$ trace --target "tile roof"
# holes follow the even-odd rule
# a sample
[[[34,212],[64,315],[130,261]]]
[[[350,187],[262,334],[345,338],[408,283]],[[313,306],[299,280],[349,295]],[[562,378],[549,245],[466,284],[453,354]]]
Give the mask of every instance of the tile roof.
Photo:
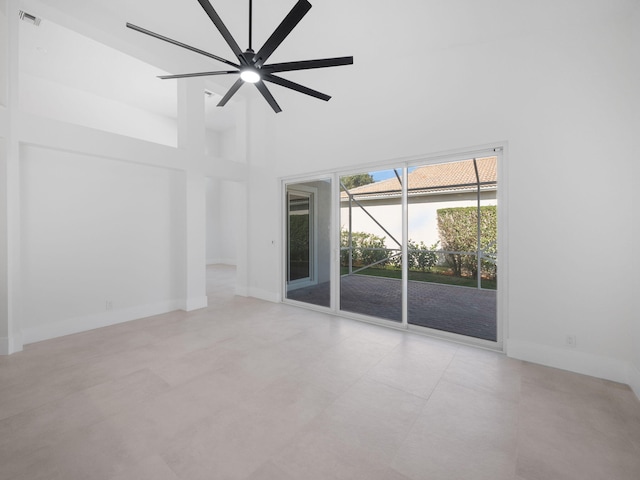
[[[463,161],[436,164],[419,167],[408,174],[408,186],[410,195],[438,192],[476,190],[476,175],[472,159]],[[401,193],[401,186],[397,178],[393,178],[353,188],[348,191],[357,197],[372,196],[393,196]],[[493,188],[497,181],[497,173],[496,169],[497,157],[476,158],[480,183],[486,183],[490,185],[481,185],[481,189]],[[341,197],[346,199],[347,195],[343,190]]]

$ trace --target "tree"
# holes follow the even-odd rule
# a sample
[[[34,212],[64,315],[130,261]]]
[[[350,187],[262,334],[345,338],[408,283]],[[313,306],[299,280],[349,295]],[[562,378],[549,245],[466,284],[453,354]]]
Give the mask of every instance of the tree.
[[[373,177],[368,173],[363,173],[359,174],[346,176],[341,177],[340,179],[343,185],[348,189],[353,188],[372,183],[374,183]]]
[[[441,245],[443,250],[453,252],[476,252],[478,248],[477,242],[478,212],[477,207],[457,207],[437,210],[437,219]],[[497,251],[496,245],[497,237],[497,206],[482,206],[480,210],[481,215],[480,228],[480,248],[483,252],[485,257],[481,262],[482,273],[491,278],[496,278],[496,269],[495,258]],[[473,278],[477,278],[478,271],[477,258],[476,254],[448,253],[444,257],[456,276],[461,276],[465,273],[469,273]]]

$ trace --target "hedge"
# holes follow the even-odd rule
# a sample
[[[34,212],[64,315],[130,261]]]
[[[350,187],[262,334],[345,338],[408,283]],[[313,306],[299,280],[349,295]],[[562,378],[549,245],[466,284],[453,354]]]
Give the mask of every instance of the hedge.
[[[457,252],[477,252],[477,217],[478,211],[477,207],[458,207],[458,208],[437,209],[437,221],[442,250]],[[480,247],[486,256],[495,259],[497,251],[497,206],[481,206],[480,211]],[[477,279],[477,256],[456,253],[445,254],[446,262],[457,276],[470,275]],[[482,275],[491,278],[495,278],[497,273],[495,262],[483,258],[481,263]]]

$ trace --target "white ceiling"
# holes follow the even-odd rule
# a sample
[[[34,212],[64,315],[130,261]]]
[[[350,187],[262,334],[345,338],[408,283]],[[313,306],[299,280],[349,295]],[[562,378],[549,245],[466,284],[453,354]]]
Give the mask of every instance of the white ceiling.
[[[364,75],[369,84],[379,81],[377,88],[382,99],[392,86],[388,85],[389,71],[397,72],[399,80],[406,71],[428,70],[428,52],[526,35],[535,36],[574,23],[601,21],[626,14],[638,6],[640,0],[596,0],[585,2],[574,0],[425,0],[311,0],[313,8],[270,58],[272,62],[354,55],[355,66],[286,73],[282,75],[331,95],[337,84],[356,89]],[[175,111],[175,104],[162,103],[174,81],[161,81],[154,77],[162,71],[173,73],[226,69],[224,64],[125,28],[125,23],[130,22],[220,56],[233,60],[233,54],[196,0],[55,0],[22,0],[22,9],[44,18],[41,26],[21,25],[24,36],[21,52],[24,69],[32,73],[44,69],[58,81],[98,93],[108,91],[117,98],[165,114]],[[254,50],[258,49],[294,5],[297,0],[254,0]],[[242,49],[247,48],[248,26],[248,0],[210,0]],[[223,94],[236,77],[216,77],[208,81],[207,88]],[[226,128],[231,120],[226,107],[209,116],[216,129]],[[273,85],[274,96],[300,95]],[[131,57],[145,60],[146,64],[134,61]]]

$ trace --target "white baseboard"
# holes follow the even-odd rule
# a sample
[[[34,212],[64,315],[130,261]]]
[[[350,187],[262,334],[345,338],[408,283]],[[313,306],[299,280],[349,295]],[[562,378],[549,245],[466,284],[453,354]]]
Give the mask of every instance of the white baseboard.
[[[246,297],[252,297],[267,301],[272,302],[278,303],[282,301],[281,297],[279,294],[259,288],[246,286],[236,285],[235,292],[236,295]]]
[[[251,296],[249,294],[249,288],[245,286],[237,285],[236,284],[235,291],[235,295],[245,297]]]
[[[640,366],[636,365],[632,363],[629,363],[628,371],[628,384],[632,389],[638,398],[640,400]]]
[[[281,302],[281,298],[279,294],[274,292],[261,289],[253,287],[250,287],[248,296],[252,297],[271,302],[275,302],[277,303]]]
[[[66,319],[52,323],[35,327],[23,329],[22,333],[24,344],[32,343],[90,330],[103,327],[178,310],[184,302],[174,300],[162,302],[155,304],[144,305],[104,312]]]
[[[629,362],[609,357],[584,352],[571,348],[561,348],[513,340],[508,340],[506,346],[506,352],[509,357],[573,372],[627,384],[629,380]]]
[[[208,297],[205,296],[203,297],[186,299],[183,310],[188,312],[199,309],[208,307]]]
[[[23,344],[21,335],[16,335],[12,337],[0,337],[0,356],[8,355],[19,352],[23,350]]]

